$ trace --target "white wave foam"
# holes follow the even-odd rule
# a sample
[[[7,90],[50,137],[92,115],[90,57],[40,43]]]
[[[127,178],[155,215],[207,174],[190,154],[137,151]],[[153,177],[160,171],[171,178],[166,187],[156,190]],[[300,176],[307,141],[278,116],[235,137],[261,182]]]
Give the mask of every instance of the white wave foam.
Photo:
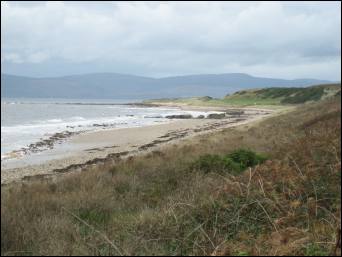
[[[47,121],[47,122],[54,123],[58,123],[64,121],[61,119],[50,119],[48,120]]]
[[[71,117],[70,120],[79,121],[87,120],[83,117],[79,116],[73,116],[75,117]]]

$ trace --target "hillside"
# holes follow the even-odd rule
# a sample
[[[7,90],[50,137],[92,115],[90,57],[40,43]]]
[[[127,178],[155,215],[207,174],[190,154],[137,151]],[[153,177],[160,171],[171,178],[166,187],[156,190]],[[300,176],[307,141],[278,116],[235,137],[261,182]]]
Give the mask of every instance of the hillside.
[[[224,99],[225,102],[229,102],[234,103],[242,102],[254,104],[266,103],[271,104],[298,104],[305,103],[311,101],[318,101],[330,96],[333,96],[337,94],[341,91],[341,84],[326,84],[324,85],[319,85],[310,87],[302,88],[269,88],[250,90],[243,91],[239,91],[231,95],[227,95]]]
[[[319,102],[299,106],[294,110],[256,123],[201,136],[142,155],[94,166],[81,173],[70,174],[59,180],[38,180],[27,183],[9,185],[1,188],[1,255],[221,255],[298,255],[317,256],[341,254],[338,239],[340,234],[341,188],[341,96],[336,96]]]
[[[39,78],[34,78],[1,74],[1,93],[2,97],[54,98],[87,98],[94,99],[99,98],[104,99],[146,99],[166,97],[188,97],[202,95],[209,95],[213,97],[221,97],[225,94],[252,87],[300,87],[323,83],[328,83],[326,81],[311,79],[304,79],[290,80],[267,78],[255,77],[245,74],[238,73],[218,74],[208,74],[181,76],[161,78],[157,79],[155,78],[113,73],[99,73],[95,74],[76,75],[61,77]]]
[[[226,95],[223,99],[217,98],[213,98],[208,96],[204,97],[180,98],[174,98],[172,99],[168,98],[158,99],[146,101],[146,103],[165,104],[179,104],[194,105],[217,106],[235,105],[242,106],[265,105],[277,105],[300,104],[322,100],[336,95],[341,93],[341,84],[324,84],[308,87],[296,87],[284,88],[286,87],[274,88],[252,89],[238,91],[230,95]]]

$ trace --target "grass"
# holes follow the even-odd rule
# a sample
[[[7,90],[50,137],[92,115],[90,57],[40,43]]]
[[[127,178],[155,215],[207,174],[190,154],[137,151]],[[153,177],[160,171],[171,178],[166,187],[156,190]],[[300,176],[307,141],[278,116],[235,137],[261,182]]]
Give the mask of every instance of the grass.
[[[312,101],[318,101],[327,96],[333,95],[341,91],[341,87],[340,84],[329,84],[325,85],[321,85],[302,88],[280,88],[268,88],[251,90],[239,91],[230,96],[226,96],[224,99],[225,102],[239,103],[249,105],[257,104],[270,105],[277,104],[275,105],[284,104],[300,104]]]
[[[312,244],[310,244],[305,247],[305,255],[308,256],[329,256],[330,254],[329,249],[326,249],[326,248],[314,243]]]
[[[207,97],[209,96],[201,97],[183,98],[165,99],[161,99],[146,101],[149,103],[174,103],[191,105],[212,106],[256,106],[254,105],[263,106],[276,106],[294,104],[299,104],[321,100],[325,98],[340,94],[341,90],[340,84],[327,84],[325,85],[320,85],[302,88],[304,87],[296,88],[292,87],[281,88],[283,87],[275,88],[269,88],[246,90],[238,91],[231,95],[228,95],[222,99]]]
[[[176,145],[171,145],[161,150],[119,161],[113,166],[95,166],[79,174],[70,174],[58,180],[44,180],[6,186],[1,188],[1,255],[239,255],[327,255],[333,253],[338,235],[337,230],[340,226],[341,192],[341,97],[299,107],[294,111],[256,123],[237,128],[230,128],[204,136],[200,136]],[[230,158],[234,167],[218,169]],[[228,172],[236,168],[239,172]]]

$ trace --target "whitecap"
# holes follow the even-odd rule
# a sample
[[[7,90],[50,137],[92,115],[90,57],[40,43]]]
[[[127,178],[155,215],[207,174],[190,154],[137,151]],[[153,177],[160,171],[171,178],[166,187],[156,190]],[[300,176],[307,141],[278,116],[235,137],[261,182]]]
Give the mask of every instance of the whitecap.
[[[53,123],[57,123],[62,122],[62,119],[50,119],[46,121],[49,121],[47,122]]]
[[[87,120],[83,117],[79,116],[73,116],[75,117],[71,117],[70,120],[79,121]]]

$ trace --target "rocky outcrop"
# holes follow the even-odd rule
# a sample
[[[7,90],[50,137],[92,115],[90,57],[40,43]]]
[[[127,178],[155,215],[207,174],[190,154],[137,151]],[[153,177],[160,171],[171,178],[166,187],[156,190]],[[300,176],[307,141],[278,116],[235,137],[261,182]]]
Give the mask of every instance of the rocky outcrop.
[[[245,113],[244,110],[228,110],[230,111],[226,111],[227,116],[228,115],[239,116],[244,114]]]
[[[200,119],[206,119],[204,118],[211,119],[222,119],[226,117],[225,113],[211,113],[207,115],[207,117],[203,116],[205,115],[200,115],[196,117],[191,116],[193,115],[187,114],[169,115],[165,116],[165,118],[172,119],[191,119],[195,118]]]
[[[208,114],[207,118],[210,119],[221,119],[225,118],[225,113],[210,113],[212,114]]]
[[[64,140],[74,135],[81,133],[82,131],[75,132],[65,131],[63,132],[58,132],[46,139],[41,139],[40,141],[31,144],[26,147],[21,148],[20,150],[16,150],[11,153],[18,155],[19,156],[30,153],[37,153],[45,150],[52,149],[53,149],[55,143],[60,143]]]
[[[169,115],[165,116],[165,118],[172,119],[189,119],[193,118],[193,116],[189,114],[180,114],[178,115]]]

